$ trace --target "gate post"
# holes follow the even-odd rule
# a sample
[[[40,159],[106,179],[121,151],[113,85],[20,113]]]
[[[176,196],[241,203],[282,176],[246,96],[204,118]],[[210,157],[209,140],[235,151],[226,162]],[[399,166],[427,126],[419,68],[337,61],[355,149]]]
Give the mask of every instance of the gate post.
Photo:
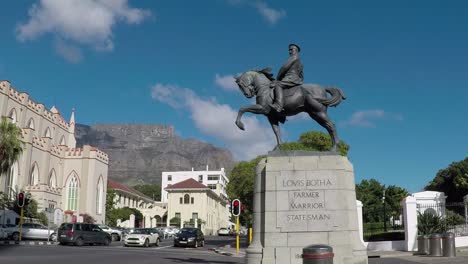
[[[402,200],[402,204],[404,216],[405,234],[405,245],[407,251],[414,251],[417,249],[417,245],[416,241],[417,237],[417,210],[416,199],[412,196],[408,196]]]

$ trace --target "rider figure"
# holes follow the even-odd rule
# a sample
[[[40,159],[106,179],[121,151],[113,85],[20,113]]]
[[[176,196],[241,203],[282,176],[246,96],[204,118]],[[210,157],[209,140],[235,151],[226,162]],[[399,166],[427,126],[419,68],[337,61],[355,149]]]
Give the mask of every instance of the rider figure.
[[[282,111],[284,103],[283,96],[283,89],[288,89],[293,87],[299,85],[303,84],[303,66],[299,58],[300,47],[296,44],[290,44],[288,48],[290,56],[287,62],[282,66],[277,75],[277,80],[271,82],[270,87],[275,89],[275,102],[269,105],[278,112]]]

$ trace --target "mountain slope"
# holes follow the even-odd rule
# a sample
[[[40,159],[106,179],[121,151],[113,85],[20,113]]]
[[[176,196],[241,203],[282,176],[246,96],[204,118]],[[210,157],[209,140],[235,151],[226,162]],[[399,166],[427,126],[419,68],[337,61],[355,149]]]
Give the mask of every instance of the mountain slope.
[[[154,183],[161,184],[161,171],[197,170],[205,170],[208,164],[209,170],[218,170],[224,168],[229,171],[235,163],[229,150],[217,147],[210,144],[193,139],[181,139],[174,134],[174,128],[170,126],[138,124],[98,124],[91,126],[77,124],[75,134],[78,147],[87,144],[97,147],[108,154],[110,159],[109,168],[109,177],[122,183],[132,185],[143,183]]]

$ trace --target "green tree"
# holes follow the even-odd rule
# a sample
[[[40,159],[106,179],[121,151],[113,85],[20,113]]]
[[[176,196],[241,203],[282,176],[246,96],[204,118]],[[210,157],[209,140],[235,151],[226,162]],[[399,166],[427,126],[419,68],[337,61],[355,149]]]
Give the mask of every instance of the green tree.
[[[253,188],[254,184],[255,174],[256,167],[259,162],[265,156],[260,156],[248,162],[245,161],[241,162],[234,166],[229,176],[230,181],[227,186],[227,193],[231,200],[236,199],[240,199],[241,204],[245,206],[245,210],[241,213],[240,218],[240,222],[245,225],[252,226],[253,199]]]
[[[38,209],[38,204],[36,200],[32,198],[30,198],[27,204],[23,207],[24,217],[30,218],[34,218],[44,225],[47,225],[48,220],[47,216],[45,212],[39,212]],[[21,209],[16,202],[17,201],[11,201],[11,206],[16,213],[20,215],[21,213]],[[31,195],[29,193],[25,195],[27,196],[27,197]]]
[[[156,201],[160,201],[161,195],[161,186],[157,184],[142,184],[134,186],[133,187],[134,189],[151,198],[152,198]]]
[[[328,134],[318,131],[310,131],[300,135],[298,142],[289,142],[281,144],[280,149],[283,150],[296,150],[317,151],[330,151],[332,147],[332,142],[331,138]],[[344,141],[340,141],[338,145],[338,150],[342,156],[346,156],[350,148]]]
[[[432,191],[437,191],[445,193],[447,196],[447,202],[458,202],[463,201],[463,197],[468,191],[468,157],[463,160],[456,162],[451,163],[446,169],[439,170],[434,178],[425,188],[425,190]]]
[[[116,193],[114,189],[109,188],[107,189],[106,198],[106,218],[105,222],[109,225],[114,226],[116,226],[117,220],[116,215],[114,211]]]
[[[181,218],[177,217],[172,217],[174,218],[171,218],[169,224],[170,222],[170,225],[174,226],[178,226],[176,227],[180,226]]]
[[[363,180],[358,184],[356,184],[356,198],[363,203],[363,221],[367,223],[372,222],[383,222],[383,207],[382,200],[384,187],[378,181],[374,179],[368,180]]]
[[[400,203],[403,198],[409,195],[408,191],[400,187],[393,185],[386,187],[376,180],[374,179],[369,180],[363,180],[358,184],[356,184],[356,194],[357,200],[360,200],[363,204],[363,218],[364,222],[383,222],[384,214],[383,194],[385,189],[385,206],[386,220],[389,221],[391,215],[395,219],[401,215],[401,207]]]
[[[21,134],[21,129],[12,122],[8,121],[6,117],[2,117],[0,125],[0,175],[10,172],[10,169],[13,165],[19,158],[23,150],[23,143],[18,139]]]

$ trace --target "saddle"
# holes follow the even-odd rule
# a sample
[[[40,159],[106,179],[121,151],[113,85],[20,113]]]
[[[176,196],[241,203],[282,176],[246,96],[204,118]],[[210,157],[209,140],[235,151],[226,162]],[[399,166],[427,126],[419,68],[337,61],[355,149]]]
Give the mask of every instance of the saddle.
[[[294,95],[297,91],[298,93],[298,90],[302,88],[302,85],[299,85],[295,86],[291,88],[287,89],[283,89],[283,95],[284,97],[288,97]]]

